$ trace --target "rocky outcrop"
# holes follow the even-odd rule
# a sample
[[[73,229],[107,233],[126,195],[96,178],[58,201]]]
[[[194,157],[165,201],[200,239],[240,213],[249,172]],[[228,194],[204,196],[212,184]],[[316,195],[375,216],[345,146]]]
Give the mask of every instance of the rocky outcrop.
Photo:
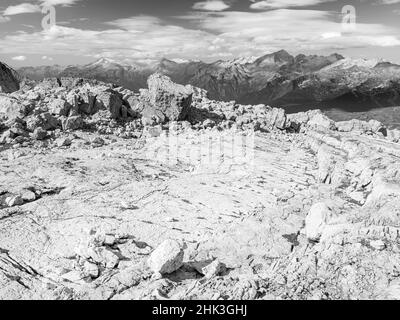
[[[143,111],[143,116],[147,119],[158,118],[162,123],[170,121],[175,121],[184,120],[188,113],[192,102],[192,92],[190,88],[173,83],[170,78],[158,74],[154,74],[148,78],[148,88],[147,97],[144,98],[146,104]]]
[[[19,90],[19,81],[18,77],[19,77],[17,73],[6,65],[2,63],[0,63],[0,92],[6,93],[10,93]]]

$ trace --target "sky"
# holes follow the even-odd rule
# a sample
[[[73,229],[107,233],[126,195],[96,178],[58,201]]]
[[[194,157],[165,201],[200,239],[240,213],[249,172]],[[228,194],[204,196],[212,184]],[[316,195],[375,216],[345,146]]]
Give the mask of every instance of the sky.
[[[63,65],[86,64],[100,58],[109,58],[126,64],[148,64],[166,58],[178,61],[187,60],[200,60],[208,62],[219,60],[228,60],[240,57],[259,56],[283,49],[293,54],[324,54],[339,53],[345,56],[357,58],[380,58],[400,64],[400,0],[199,0],[10,0],[0,0],[0,60],[13,67],[59,64]]]

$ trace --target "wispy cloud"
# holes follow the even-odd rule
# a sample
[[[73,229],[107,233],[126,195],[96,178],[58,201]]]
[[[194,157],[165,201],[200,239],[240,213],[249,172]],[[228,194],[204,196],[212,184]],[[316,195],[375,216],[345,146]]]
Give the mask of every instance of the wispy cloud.
[[[70,6],[82,0],[38,0],[42,5],[47,6]]]
[[[378,3],[383,4],[389,5],[394,4],[400,3],[400,0],[379,0]]]
[[[30,3],[23,3],[21,4],[7,7],[4,11],[3,14],[5,16],[9,16],[21,14],[28,13],[40,12],[41,10],[39,5],[35,5]]]
[[[27,60],[27,57],[22,55],[20,56],[18,56],[12,57],[12,60],[19,61],[23,61]]]
[[[175,17],[176,24],[168,24],[164,19],[145,15],[116,20],[106,23],[109,27],[104,30],[82,29],[57,25],[47,30],[27,32],[23,31],[8,34],[0,39],[0,54],[16,55],[25,50],[29,42],[29,53],[44,56],[68,55],[83,57],[106,57],[124,61],[127,57],[133,61],[151,61],[164,57],[171,58],[213,60],[223,58],[258,55],[281,49],[301,51],[322,50],[338,51],[339,49],[400,46],[399,29],[381,24],[357,23],[357,29],[349,33],[342,33],[341,16],[337,13],[318,10],[278,9],[246,12],[232,11],[206,12],[208,11],[193,12]],[[189,23],[191,27],[182,27]]]
[[[193,5],[193,9],[197,10],[210,11],[222,11],[227,9],[231,7],[231,4],[228,4],[227,2],[219,0],[210,0],[208,1],[197,2]]]

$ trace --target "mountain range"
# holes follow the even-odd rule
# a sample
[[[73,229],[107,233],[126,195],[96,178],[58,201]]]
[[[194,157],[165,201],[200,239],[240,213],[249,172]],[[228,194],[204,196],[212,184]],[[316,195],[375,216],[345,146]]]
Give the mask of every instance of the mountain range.
[[[328,56],[306,55],[302,54],[294,56],[282,50],[261,57],[208,63],[197,61],[175,61],[164,59],[153,65],[130,65],[103,58],[84,66],[58,66],[26,67],[16,70],[20,75],[35,80],[41,80],[48,77],[76,77],[91,78],[120,85],[136,91],[146,87],[147,77],[156,72],[169,76],[173,81],[182,84],[190,84],[207,90],[211,99],[227,101],[234,100],[243,104],[266,104],[283,107],[289,112],[294,112],[317,108],[339,108],[349,111],[361,111],[370,109],[400,105],[400,65],[378,60],[353,59],[334,54]]]

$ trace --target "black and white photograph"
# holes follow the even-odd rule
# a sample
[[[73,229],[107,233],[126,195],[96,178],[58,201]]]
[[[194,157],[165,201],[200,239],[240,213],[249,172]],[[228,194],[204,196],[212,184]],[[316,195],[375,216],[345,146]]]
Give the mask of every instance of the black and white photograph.
[[[281,301],[343,301],[400,300],[400,0],[0,0],[0,301],[111,301],[152,302],[146,317],[171,315],[178,319],[191,314],[203,319],[218,315],[247,317],[251,312],[251,303]]]

